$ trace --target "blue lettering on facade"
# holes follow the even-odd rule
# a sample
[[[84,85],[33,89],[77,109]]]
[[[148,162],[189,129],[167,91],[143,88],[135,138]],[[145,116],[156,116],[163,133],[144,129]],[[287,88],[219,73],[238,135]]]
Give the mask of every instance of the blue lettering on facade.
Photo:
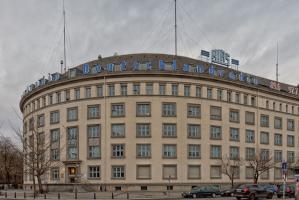
[[[147,62],[146,67],[148,71],[151,71],[152,69],[152,63],[151,62]]]
[[[201,65],[197,65],[195,69],[195,72],[200,73],[204,73],[204,67]]]
[[[230,71],[228,75],[229,79],[234,80],[236,80],[236,75],[232,70],[231,73]]]
[[[139,69],[139,62],[137,61],[136,60],[133,64],[133,71],[138,71]]]
[[[210,66],[208,71],[211,76],[215,76],[216,74],[216,70],[214,66],[212,66],[214,65]]]
[[[173,60],[172,65],[172,70],[175,71],[177,70],[177,64],[176,60]]]
[[[188,64],[184,64],[183,67],[183,71],[186,72],[190,72],[190,65]]]
[[[224,76],[224,70],[218,70],[217,73],[219,77],[223,78]]]
[[[109,72],[113,72],[114,70],[114,65],[115,67],[114,63],[108,63],[107,66],[107,71]]]
[[[94,67],[95,74],[96,73],[101,73],[102,69],[100,65],[98,64],[97,63]]]
[[[87,64],[83,64],[82,70],[83,72],[83,74],[88,74],[90,70],[89,69],[89,64],[85,63]]]
[[[53,73],[55,74],[51,74],[51,81],[55,81],[59,80],[60,76],[60,74],[58,73]]]
[[[164,71],[165,69],[165,64],[164,60],[159,60],[159,70]]]
[[[245,74],[242,72],[240,72],[238,76],[240,81],[245,81]]]
[[[126,65],[127,67],[127,62],[126,61],[122,61],[120,64],[120,71],[126,71],[127,70]]]

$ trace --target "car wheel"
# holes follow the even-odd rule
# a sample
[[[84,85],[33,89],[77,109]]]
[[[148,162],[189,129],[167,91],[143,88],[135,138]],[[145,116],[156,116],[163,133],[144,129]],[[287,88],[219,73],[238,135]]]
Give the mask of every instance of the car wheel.
[[[251,194],[249,197],[249,200],[255,200],[255,194]]]
[[[237,197],[236,196],[237,200],[241,200],[241,197]]]
[[[267,199],[272,199],[273,197],[273,193],[272,195],[271,193],[267,195]]]
[[[283,197],[281,195],[277,195],[278,199],[279,198]]]
[[[214,194],[213,192],[212,197],[215,198],[216,196],[215,192]]]
[[[194,195],[191,197],[196,198],[197,197],[196,194],[192,194]]]

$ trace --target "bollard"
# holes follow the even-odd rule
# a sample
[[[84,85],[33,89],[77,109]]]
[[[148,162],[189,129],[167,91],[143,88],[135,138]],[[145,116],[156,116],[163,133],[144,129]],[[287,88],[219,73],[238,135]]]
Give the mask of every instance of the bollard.
[[[44,199],[48,198],[46,196],[46,192],[44,195]]]
[[[93,199],[96,199],[96,193],[94,193],[94,195]]]
[[[60,199],[60,193],[58,193],[58,199]]]
[[[77,191],[75,191],[75,199],[77,199]]]
[[[16,191],[14,194],[14,198],[16,199]]]
[[[129,193],[127,193],[127,199],[129,199]]]
[[[112,191],[112,199],[114,199],[114,196]]]
[[[36,196],[34,195],[36,195],[34,191],[33,195],[33,199],[35,199]]]
[[[26,192],[24,192],[24,199],[26,199]]]

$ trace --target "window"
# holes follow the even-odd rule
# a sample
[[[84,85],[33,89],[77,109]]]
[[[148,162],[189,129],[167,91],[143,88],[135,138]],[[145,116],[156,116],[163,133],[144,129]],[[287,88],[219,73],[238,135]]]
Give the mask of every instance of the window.
[[[269,179],[270,174],[268,169],[267,171],[266,169],[266,171],[262,173],[260,177],[262,178],[260,179]]]
[[[201,87],[200,86],[196,86],[196,97],[201,97]]]
[[[280,103],[279,106],[279,111],[282,111],[282,103]]]
[[[29,119],[29,129],[30,131],[34,129],[34,118],[33,117]]]
[[[176,150],[176,145],[174,144],[164,144],[163,147],[163,158],[176,158],[177,155]]]
[[[270,101],[266,100],[266,109],[269,109],[269,102]]]
[[[176,103],[162,103],[162,116],[165,117],[175,117],[176,115]]]
[[[152,95],[153,93],[153,83],[146,83],[146,94],[148,95]]]
[[[221,89],[217,89],[217,100],[222,100],[223,96],[223,90]]]
[[[227,91],[227,100],[228,102],[232,102],[232,92],[231,91]]]
[[[213,88],[207,88],[207,97],[208,99],[212,99],[213,98],[212,89]]]
[[[230,122],[234,122],[239,123],[240,119],[239,110],[230,109],[230,111],[229,118]]]
[[[230,159],[234,160],[238,160],[240,158],[239,153],[239,147],[233,146],[231,146],[230,149]]]
[[[269,154],[269,150],[267,149],[262,149],[261,148],[260,155],[262,161],[268,160],[270,155]]]
[[[136,126],[136,137],[150,137],[151,135],[151,130],[150,126],[151,127],[149,123],[137,123]]]
[[[280,117],[275,117],[274,120],[274,128],[277,129],[282,129],[282,118]]]
[[[97,88],[97,97],[103,97],[103,85],[98,85]]]
[[[294,163],[295,161],[295,152],[293,151],[287,151],[287,162],[290,163]]]
[[[88,158],[92,159],[96,159],[100,158],[100,146],[98,145],[89,145],[88,148]]]
[[[52,124],[59,123],[60,119],[60,116],[59,111],[54,111],[50,112],[50,124]]]
[[[88,166],[88,178],[93,179],[99,179],[100,177],[100,166]]]
[[[67,137],[68,153],[68,158],[71,159],[78,159],[78,141],[78,128],[76,127],[68,127],[67,130]]]
[[[221,166],[212,166],[214,165],[210,166],[210,178],[213,179],[221,179],[222,171],[222,170]]]
[[[53,97],[51,93],[48,97],[49,106],[50,105],[54,104],[53,103]]]
[[[201,179],[201,165],[188,165],[188,179]]]
[[[161,95],[165,95],[166,93],[166,85],[164,84],[159,84],[159,94]]]
[[[277,167],[275,167],[274,170],[274,178],[277,179],[281,180],[282,176],[282,172],[281,168]]]
[[[274,161],[277,162],[282,162],[282,151],[279,150],[275,150],[274,153]]]
[[[61,101],[61,92],[56,92],[56,103],[60,103]]]
[[[260,143],[263,144],[269,144],[269,133],[267,132],[261,132],[260,135]]]
[[[59,151],[56,147],[55,149],[51,149],[50,152],[50,156],[51,160],[56,161],[58,161],[60,159],[59,155]]]
[[[190,96],[190,87],[191,89],[190,85],[184,85],[184,96]]]
[[[295,145],[295,137],[292,135],[287,135],[287,146],[292,147],[296,146]]]
[[[240,166],[230,166],[230,170],[229,168],[230,172],[230,174],[233,174],[235,179],[240,179]]]
[[[172,95],[178,96],[178,85],[176,84],[172,84]]]
[[[46,97],[44,96],[42,98],[42,102],[44,108],[46,105]]]
[[[194,118],[200,118],[201,116],[201,108],[199,104],[188,104],[187,107],[187,117]]]
[[[59,142],[60,136],[60,130],[58,129],[53,129],[51,130],[50,131],[50,138],[51,144],[57,142]]]
[[[125,137],[125,124],[111,124],[111,137]]]
[[[136,112],[136,116],[141,117],[150,117],[151,113],[151,104],[149,103],[138,103],[136,105],[137,107]]]
[[[52,168],[51,171],[51,180],[59,180],[60,179],[59,176],[59,168]]]
[[[210,139],[217,140],[221,140],[222,136],[222,131],[220,126],[210,126]]]
[[[239,93],[235,93],[235,103],[238,103],[239,105],[240,101],[240,94]]]
[[[248,143],[254,143],[255,141],[255,134],[254,130],[252,130],[246,129],[246,137],[245,142]]]
[[[248,105],[248,95],[244,94],[243,99],[244,105]]]
[[[230,140],[233,141],[239,141],[240,139],[239,132],[239,128],[232,128],[231,126],[230,131]]]
[[[222,118],[222,111],[221,107],[211,106],[210,107],[210,119],[213,120],[221,120]]]
[[[295,127],[295,123],[293,119],[287,119],[287,130],[292,131],[294,131]]]
[[[67,121],[74,121],[78,120],[78,109],[77,107],[73,107],[71,108],[67,108]]]
[[[85,98],[91,98],[91,88],[90,87],[86,87],[85,90]]]
[[[125,145],[123,144],[113,144],[111,145],[112,147],[112,158],[124,158],[125,154]]]
[[[245,123],[249,125],[254,125],[255,123],[255,113],[254,112],[250,112],[246,111],[245,114]]]
[[[269,127],[269,116],[267,115],[263,115],[263,113],[260,117],[260,126],[263,127]]]
[[[245,156],[246,160],[254,160],[256,155],[255,154],[255,148],[247,147],[246,150],[245,154],[247,154]]]
[[[175,165],[163,165],[162,173],[163,175],[163,179],[169,180],[172,179],[176,179],[177,177],[177,166]]]
[[[257,97],[253,96],[251,98],[251,106],[256,106],[256,98]]]
[[[90,119],[100,118],[100,105],[88,105],[87,108],[87,118]]]
[[[188,134],[188,138],[201,138],[201,126],[198,124],[188,124],[187,127],[188,131],[187,129]]]
[[[246,176],[245,174],[246,178],[247,179],[253,179],[254,175],[254,168],[252,167],[246,166],[246,171],[245,172]]]
[[[75,88],[74,91],[74,99],[76,100],[80,99],[80,88]]]
[[[108,96],[115,96],[115,86],[113,85],[108,85]]]
[[[112,179],[124,179],[125,177],[125,167],[123,166],[112,166],[112,171],[111,169],[112,173]]]
[[[281,146],[282,144],[282,135],[281,134],[277,134],[277,132],[274,136],[274,144],[277,145]]]
[[[69,101],[70,99],[70,90],[65,90],[65,101]]]
[[[89,125],[87,126],[88,138],[98,138],[100,137],[101,129],[100,125]]]
[[[176,134],[177,130],[176,124],[165,123],[164,122],[162,126],[163,128],[163,137],[176,137],[177,133]]]
[[[111,104],[111,116],[114,117],[124,117],[125,115],[125,106],[122,102],[122,104]]]
[[[151,165],[137,165],[137,177],[135,178],[140,179],[151,179]],[[141,186],[141,190],[147,190],[147,186]]]
[[[222,150],[221,146],[217,145],[211,145],[210,148],[210,158],[213,159],[220,159],[222,156]]]
[[[140,93],[140,84],[136,83],[134,83],[133,86],[133,94],[135,95],[139,95]]]
[[[273,102],[272,109],[275,110],[276,110],[276,104],[277,103]]]
[[[45,115],[43,114],[39,115],[37,117],[37,127],[43,127],[45,124]]]
[[[149,144],[137,144],[136,146],[137,150],[136,148],[137,157],[140,158],[150,158],[151,156],[151,145]]]
[[[126,96],[127,94],[127,84],[121,84],[120,87],[120,92],[122,96]]]
[[[198,144],[188,144],[188,158],[191,159],[199,159],[201,156],[201,146]]]

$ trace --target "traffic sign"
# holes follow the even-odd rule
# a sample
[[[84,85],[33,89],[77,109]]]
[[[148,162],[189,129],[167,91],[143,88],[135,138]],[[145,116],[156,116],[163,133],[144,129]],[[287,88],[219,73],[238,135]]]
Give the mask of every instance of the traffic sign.
[[[284,173],[285,172],[287,171],[287,162],[282,162],[282,166],[281,167]]]

